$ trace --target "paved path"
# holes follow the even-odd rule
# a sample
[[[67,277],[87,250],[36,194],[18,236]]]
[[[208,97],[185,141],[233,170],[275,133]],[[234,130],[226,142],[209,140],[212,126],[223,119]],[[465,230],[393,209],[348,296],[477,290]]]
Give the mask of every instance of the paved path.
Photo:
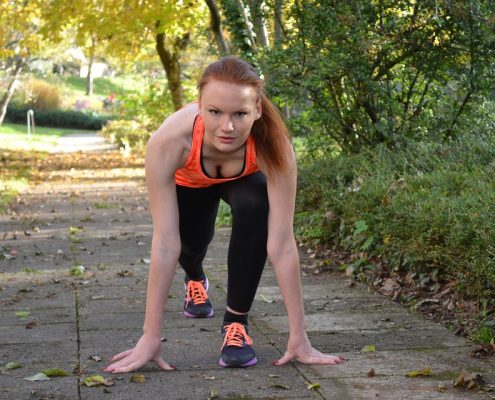
[[[186,319],[182,316],[183,288],[183,272],[179,269],[167,304],[163,348],[165,358],[177,366],[178,371],[162,372],[151,365],[140,371],[145,377],[145,383],[130,382],[130,374],[113,376],[114,386],[87,387],[80,384],[86,377],[96,374],[112,377],[99,371],[109,356],[134,344],[142,329],[151,232],[151,224],[142,177],[138,172],[132,180],[116,176],[113,170],[112,180],[102,174],[79,174],[72,169],[69,180],[47,182],[25,193],[15,210],[1,217],[0,300],[0,400],[49,399],[91,400],[96,399],[340,399],[344,400],[375,399],[493,399],[495,394],[453,388],[453,381],[463,369],[482,374],[487,384],[495,384],[493,358],[481,360],[470,357],[471,344],[437,324],[428,321],[360,285],[350,287],[345,277],[337,273],[312,274],[308,264],[303,275],[308,330],[314,345],[324,351],[345,356],[349,360],[341,366],[306,366],[296,363],[276,368],[270,363],[283,353],[287,338],[287,324],[282,302],[271,268],[265,271],[250,318],[250,330],[259,359],[258,366],[246,369],[223,369],[216,364],[221,342],[219,330],[225,301],[226,275],[225,258],[229,229],[218,230],[205,262],[211,285],[210,295],[218,313],[214,318],[203,320]],[[61,368],[70,374],[66,377],[54,377],[49,381],[27,381],[23,379],[48,368]],[[432,376],[411,378],[405,376],[408,371],[431,368]],[[20,362],[22,368],[6,369],[8,362]],[[376,346],[376,352],[363,352],[363,348],[370,345]],[[75,276],[69,272],[81,270],[84,266],[83,275]],[[60,172],[52,176],[67,176]]]
[[[69,153],[81,151],[86,152],[92,152],[112,150],[118,148],[117,144],[110,143],[101,136],[93,132],[85,132],[83,133],[76,133],[64,135],[60,137],[56,146],[52,149],[51,153]]]

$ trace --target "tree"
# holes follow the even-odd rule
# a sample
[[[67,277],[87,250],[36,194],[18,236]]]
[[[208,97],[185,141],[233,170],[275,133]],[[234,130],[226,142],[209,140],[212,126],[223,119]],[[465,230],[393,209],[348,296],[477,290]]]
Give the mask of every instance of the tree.
[[[221,55],[229,55],[229,49],[224,37],[221,25],[221,16],[219,11],[215,0],[205,0],[210,12],[210,28],[214,36],[217,43],[218,48]]]
[[[415,1],[361,0],[351,2],[300,0],[294,3],[288,16],[294,27],[284,38],[283,47],[275,48],[266,58],[270,74],[277,75],[272,81],[283,100],[305,110],[301,115],[300,132],[312,130],[332,139],[346,152],[357,152],[363,147],[384,143],[392,147],[409,138],[419,139],[427,135],[451,139],[463,128],[462,123],[484,100],[494,84],[495,43],[493,32],[493,10],[488,0],[475,0],[468,2],[456,2],[436,0]]]
[[[39,5],[35,2],[4,1],[0,3],[0,40],[0,64],[4,70],[8,83],[5,91],[0,100],[0,125],[3,123],[9,103],[15,90],[20,75],[23,67],[34,57],[40,52],[42,39],[40,32],[42,22],[39,17],[40,13]]]
[[[187,47],[195,30],[201,28],[207,14],[206,4],[198,2],[181,2],[170,0],[158,3],[150,0],[141,1],[109,0],[104,0],[97,2],[88,2],[84,0],[50,0],[44,9],[44,15],[49,21],[50,32],[68,30],[72,27],[77,27],[76,33],[77,43],[91,38],[107,53],[116,56],[124,62],[138,59],[146,55],[153,44],[166,73],[169,89],[176,109],[182,107],[184,100],[181,82],[182,76],[182,66],[180,62],[181,55]]]

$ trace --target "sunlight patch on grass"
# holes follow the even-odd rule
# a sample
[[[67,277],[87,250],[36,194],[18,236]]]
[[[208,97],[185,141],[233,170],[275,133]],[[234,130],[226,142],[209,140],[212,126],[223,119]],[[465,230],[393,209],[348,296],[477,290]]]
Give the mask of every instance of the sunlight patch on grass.
[[[62,135],[71,133],[86,132],[82,130],[55,128],[39,127],[35,127],[35,132],[28,136],[27,128],[26,125],[20,124],[12,124],[2,124],[0,127],[0,149],[9,150],[31,150],[43,152],[48,152],[56,146],[59,139]]]

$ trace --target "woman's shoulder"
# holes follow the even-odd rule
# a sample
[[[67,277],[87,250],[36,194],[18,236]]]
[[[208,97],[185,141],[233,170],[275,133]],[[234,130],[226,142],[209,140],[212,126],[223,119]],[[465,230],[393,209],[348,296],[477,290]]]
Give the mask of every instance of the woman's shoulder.
[[[190,104],[168,116],[158,129],[150,138],[147,145],[146,157],[150,160],[165,160],[168,164],[170,171],[175,172],[175,169],[180,168],[185,162],[191,146],[192,140],[192,132],[195,119],[198,113],[198,108],[197,104]],[[155,161],[162,165],[164,164],[160,161]]]
[[[186,138],[186,139],[191,137],[194,121],[198,114],[198,107],[197,103],[192,103],[187,105],[168,116],[154,134],[152,135],[151,140],[162,142],[163,141],[169,142]]]

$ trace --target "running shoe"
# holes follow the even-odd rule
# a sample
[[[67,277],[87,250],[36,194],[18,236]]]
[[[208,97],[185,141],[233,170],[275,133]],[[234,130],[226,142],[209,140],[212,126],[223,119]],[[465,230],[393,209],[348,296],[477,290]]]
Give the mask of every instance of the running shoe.
[[[222,326],[223,342],[220,358],[218,362],[221,367],[247,367],[255,365],[257,361],[256,355],[254,350],[251,346],[253,343],[252,339],[248,336],[245,325],[235,322]]]
[[[186,293],[184,305],[184,316],[191,318],[208,318],[214,316],[214,311],[208,296],[207,292],[209,285],[209,283],[207,278],[201,281],[196,281],[190,280],[186,275],[185,282],[185,287]]]

